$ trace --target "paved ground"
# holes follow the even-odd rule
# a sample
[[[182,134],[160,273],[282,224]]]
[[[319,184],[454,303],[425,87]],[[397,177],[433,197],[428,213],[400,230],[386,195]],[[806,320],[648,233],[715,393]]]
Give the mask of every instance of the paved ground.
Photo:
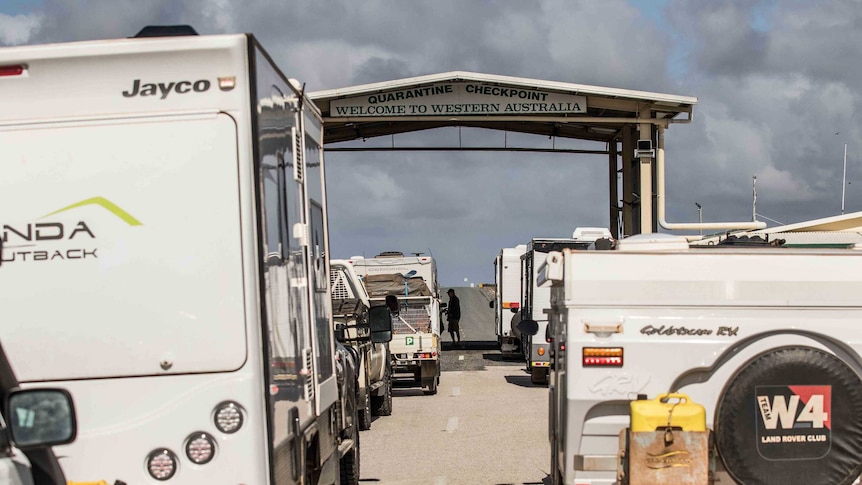
[[[437,396],[425,396],[409,377],[398,379],[393,394],[393,415],[374,419],[372,429],[361,433],[361,482],[368,483],[402,485],[484,485],[540,485],[550,483],[548,476],[550,452],[547,436],[547,387],[531,385],[529,376],[519,362],[502,361],[496,348],[496,339],[493,328],[493,311],[488,306],[489,289],[455,288],[462,304],[462,346],[444,345],[442,374]]]

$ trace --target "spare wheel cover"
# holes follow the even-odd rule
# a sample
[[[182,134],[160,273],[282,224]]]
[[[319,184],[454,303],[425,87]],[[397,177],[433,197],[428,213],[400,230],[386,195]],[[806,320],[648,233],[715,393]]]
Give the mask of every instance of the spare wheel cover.
[[[726,469],[738,483],[749,485],[768,484],[843,485],[852,483],[862,472],[862,379],[844,362],[831,354],[810,347],[783,347],[764,352],[747,363],[731,378],[718,402],[715,419],[716,445]]]

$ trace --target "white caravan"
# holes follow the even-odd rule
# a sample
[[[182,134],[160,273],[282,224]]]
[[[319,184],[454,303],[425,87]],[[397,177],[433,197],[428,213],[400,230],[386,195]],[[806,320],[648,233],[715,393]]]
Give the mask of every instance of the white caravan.
[[[614,250],[551,253],[539,279],[551,285],[550,328],[555,341],[550,397],[551,472],[554,484],[599,485],[653,483],[730,483],[842,485],[853,483],[862,471],[862,301],[862,250],[748,247],[753,241],[728,240],[731,244],[692,248],[683,237],[649,234],[622,239]],[[702,419],[712,438],[699,431],[665,427],[673,416],[673,405],[654,415],[658,442],[641,442],[634,412],[644,404],[660,408],[669,404],[651,400],[667,393],[682,393],[688,397],[673,402],[702,404]],[[700,433],[706,449],[669,449]],[[634,452],[647,444],[656,449],[637,464]]]
[[[534,238],[527,244],[526,249],[521,258],[521,287],[520,320],[535,320],[539,326],[537,335],[524,335],[520,338],[521,352],[524,357],[527,371],[531,374],[531,382],[535,384],[547,384],[549,379],[550,353],[552,335],[547,332],[548,317],[547,312],[550,307],[550,289],[539,285],[537,273],[551,251],[560,251],[566,248],[585,250],[599,239],[611,240],[610,230],[603,228],[577,228],[573,233],[573,238]]]
[[[372,302],[381,305],[389,295],[396,296],[399,304],[399,313],[393,319],[393,338],[389,345],[392,358],[392,373],[411,373],[427,394],[436,394],[440,373],[441,329],[439,292],[435,259],[429,256],[405,256],[399,252],[385,252],[373,258],[354,257],[350,259],[356,271],[362,278]]]
[[[507,357],[521,354],[521,336],[516,326],[520,319],[519,313],[521,296],[521,256],[526,252],[526,245],[518,245],[513,248],[503,248],[494,260],[496,291],[495,299],[491,303],[495,310],[495,327],[498,343],[502,356]]]
[[[78,437],[74,443],[56,448],[67,478],[72,482],[222,484],[338,483],[339,461],[358,479],[358,449],[339,423],[352,421],[340,415],[330,303],[322,118],[297,81],[288,80],[252,35],[186,35],[0,48],[0,223],[3,227],[0,254],[0,333],[11,364],[24,387],[59,386],[69,390],[77,406]]]

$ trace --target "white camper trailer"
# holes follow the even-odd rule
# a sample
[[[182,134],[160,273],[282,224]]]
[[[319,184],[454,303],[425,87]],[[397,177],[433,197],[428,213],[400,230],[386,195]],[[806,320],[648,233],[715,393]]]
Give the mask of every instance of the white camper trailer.
[[[862,251],[851,249],[802,249],[774,247],[741,237],[716,246],[692,248],[684,237],[648,234],[623,239],[613,250],[551,252],[538,280],[551,286],[550,330],[554,340],[549,415],[552,484],[587,485],[678,483],[694,484],[733,483],[844,485],[854,483],[862,470],[862,338],[858,328],[862,313]]]
[[[252,35],[145,36],[139,38],[0,48],[0,223],[3,229],[0,250],[0,334],[10,362],[24,387],[61,386],[69,390],[77,406],[78,439],[56,449],[67,478],[74,482],[215,484],[220,483],[295,484],[339,482],[339,460],[347,482],[358,481],[358,455],[353,410],[340,408],[329,294],[328,241],[321,116],[298,82],[287,78]],[[338,368],[354,365],[339,359]]]

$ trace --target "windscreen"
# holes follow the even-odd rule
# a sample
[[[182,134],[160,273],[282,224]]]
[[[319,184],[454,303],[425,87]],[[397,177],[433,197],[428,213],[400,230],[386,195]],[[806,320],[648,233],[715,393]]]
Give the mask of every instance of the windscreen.
[[[228,115],[209,115],[31,125],[23,128],[0,128],[0,221],[4,241],[0,269],[0,303],[4,316],[0,321],[0,335],[20,381],[34,381],[223,371],[240,368],[246,357],[237,154],[237,127]]]

